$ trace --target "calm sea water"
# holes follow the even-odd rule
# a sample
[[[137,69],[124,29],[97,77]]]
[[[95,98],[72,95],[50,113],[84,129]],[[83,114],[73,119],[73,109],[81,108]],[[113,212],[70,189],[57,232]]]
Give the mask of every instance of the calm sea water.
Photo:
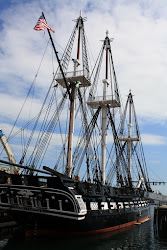
[[[47,240],[43,239],[37,240],[25,240],[21,235],[16,237],[9,237],[0,241],[0,249],[7,250],[67,250],[101,250],[134,250],[138,249],[143,250],[160,250],[167,249],[167,236],[161,239],[159,236],[155,236],[154,232],[153,223],[153,216],[154,208],[155,207],[151,206],[151,211],[152,219],[149,221],[140,225],[135,225],[120,231],[116,231],[113,233],[109,233],[98,236],[91,237],[87,238],[83,237],[85,238],[57,239]]]

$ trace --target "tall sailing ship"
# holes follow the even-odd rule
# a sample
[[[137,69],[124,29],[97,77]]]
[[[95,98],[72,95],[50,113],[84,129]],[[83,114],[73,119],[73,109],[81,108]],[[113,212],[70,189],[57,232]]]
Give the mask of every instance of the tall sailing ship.
[[[113,60],[111,46],[112,39],[110,39],[107,31],[93,71],[90,74],[86,38],[84,26],[85,19],[81,15],[75,21],[75,25],[61,60],[59,60],[57,52],[49,30],[48,31],[55,54],[58,60],[59,65],[38,116],[33,125],[32,131],[19,163],[0,161],[15,167],[14,172],[9,174],[1,171],[0,180],[0,209],[6,209],[10,215],[23,226],[28,235],[37,231],[40,236],[46,234],[51,235],[60,233],[67,234],[94,234],[119,229],[146,220],[150,217],[149,204],[145,196],[152,192],[149,181],[133,99],[133,94],[129,92],[125,108],[122,107]],[[58,152],[54,168],[48,167],[50,161],[47,151],[53,133],[59,134],[62,133],[62,148],[57,147]],[[77,47],[76,58],[71,60],[73,47]],[[34,148],[28,156],[28,150],[32,140],[34,144]],[[40,132],[36,138],[36,142],[32,139],[35,133],[35,128]],[[69,72],[71,61],[74,68]],[[40,115],[45,118],[41,123]],[[41,169],[44,161],[46,166]],[[69,109],[69,114],[64,117]],[[49,99],[48,105],[45,102]],[[100,97],[96,94],[100,92]],[[27,163],[23,164],[27,158]],[[76,143],[76,135],[78,138]]]

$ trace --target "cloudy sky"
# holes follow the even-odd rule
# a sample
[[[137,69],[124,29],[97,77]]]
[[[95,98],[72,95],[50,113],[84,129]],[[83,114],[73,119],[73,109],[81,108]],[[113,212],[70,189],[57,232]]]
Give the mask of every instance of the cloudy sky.
[[[74,27],[72,20],[77,18],[82,9],[82,15],[87,17],[87,22],[85,22],[85,28],[92,54],[92,66],[101,47],[101,42],[105,37],[106,30],[109,30],[109,36],[114,38],[112,45],[112,50],[119,87],[123,101],[124,103],[130,88],[134,96],[134,100],[140,128],[150,179],[155,180],[167,181],[167,159],[166,155],[167,149],[167,80],[166,76],[167,62],[167,34],[166,30],[167,24],[167,0],[95,0],[97,1],[89,0],[37,0],[0,0],[0,105],[1,109],[0,116],[0,123],[7,136],[11,128],[24,101],[29,88],[36,74],[43,54],[48,42],[47,34],[44,36],[43,32],[35,32],[33,29],[42,11],[44,12],[48,23],[55,31],[53,35],[60,57]],[[34,100],[35,106],[34,115],[41,103],[40,98],[48,87],[51,80],[52,64],[49,59],[52,55],[48,52],[44,66],[40,70],[41,79],[38,94]],[[154,186],[153,190],[159,190],[167,195],[167,183],[166,186]],[[18,150],[10,142],[13,151]],[[24,115],[21,120],[24,122]]]

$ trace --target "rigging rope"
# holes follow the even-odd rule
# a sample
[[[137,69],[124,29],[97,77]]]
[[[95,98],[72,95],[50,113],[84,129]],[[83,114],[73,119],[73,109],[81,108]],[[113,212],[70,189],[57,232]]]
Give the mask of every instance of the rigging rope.
[[[66,92],[58,106],[51,119],[47,125],[46,130],[45,128],[45,133],[42,139],[42,136],[40,140],[38,143],[38,147],[36,151],[36,153],[33,159],[32,166],[34,168],[36,168],[42,154],[43,154],[43,157],[44,157],[45,154],[52,136],[55,128],[57,124],[58,118],[64,106],[66,98],[67,98],[67,93],[69,92]],[[42,157],[42,161],[43,159]]]
[[[101,107],[99,107],[96,112],[92,118],[92,119],[87,129],[87,131],[85,131],[85,133],[83,137],[82,137],[80,141],[80,146],[82,143],[81,150],[83,151],[82,154],[78,155],[80,156],[80,158],[78,161],[77,167],[74,160],[74,165],[76,169],[75,174],[76,175],[78,175],[79,171],[81,167],[82,163],[84,157],[88,146],[90,141],[91,135],[96,124],[99,113],[100,113]]]
[[[28,92],[24,102],[18,114],[16,119],[10,132],[8,137],[7,138],[7,142],[9,141],[12,133],[14,129],[19,118],[21,113],[28,98],[28,96],[29,96],[34,85],[39,72],[41,66],[47,49],[48,48],[49,40],[48,41],[42,57],[41,61],[37,70],[37,72],[33,81]],[[0,154],[1,155],[4,149],[3,149],[1,153]]]

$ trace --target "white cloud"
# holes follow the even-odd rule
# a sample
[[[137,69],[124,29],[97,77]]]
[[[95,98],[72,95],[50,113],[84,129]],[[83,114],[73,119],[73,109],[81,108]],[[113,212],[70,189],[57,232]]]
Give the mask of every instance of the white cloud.
[[[167,9],[166,0],[162,0],[158,1],[154,0],[140,0],[136,1],[130,0],[107,1],[69,0],[59,1],[44,0],[23,2],[13,0],[9,8],[0,12],[1,27],[4,27],[0,31],[0,103],[1,107],[0,118],[2,123],[6,122],[5,132],[7,129],[8,123],[12,124],[15,120],[30,86],[33,81],[41,60],[48,41],[47,31],[45,37],[42,32],[35,32],[33,28],[43,10],[49,24],[55,31],[53,35],[54,40],[63,48],[65,48],[74,26],[74,22],[71,21],[79,16],[80,9],[83,10],[83,16],[87,16],[88,20],[85,24],[85,28],[94,60],[96,59],[102,44],[101,40],[105,39],[105,33],[108,28],[109,36],[114,38],[112,45],[112,50],[120,92],[124,101],[131,88],[134,99],[137,114],[141,121],[156,123],[161,123],[167,121],[167,100],[166,96],[167,88],[166,75],[167,61],[166,57],[167,45],[167,33],[165,32],[167,25]],[[50,43],[44,61],[40,70],[36,88],[37,91],[33,101],[32,117],[37,114],[44,97],[44,92],[46,92],[51,82],[53,73],[52,57],[54,57]],[[159,136],[158,132],[155,134],[142,134],[142,140],[144,145],[166,145],[167,137]],[[21,124],[17,124],[19,128],[27,118],[29,113],[28,107],[22,117]],[[21,148],[12,144],[16,151],[16,156],[20,155]],[[63,50],[57,46],[60,58]],[[58,144],[62,141],[58,134],[56,138]],[[66,117],[66,111],[61,115],[64,121]],[[54,70],[58,67],[54,58]],[[108,136],[108,142],[112,142],[112,136]],[[74,146],[76,143],[76,138],[74,137]],[[77,57],[74,52],[72,57]],[[77,126],[81,126],[80,121]]]
[[[117,77],[123,99],[128,93],[130,88],[135,96],[136,109],[139,116],[154,120],[167,120],[167,112],[165,106],[167,105],[166,92],[167,85],[165,80],[167,61],[165,55],[167,48],[167,35],[164,31],[167,24],[166,15],[167,7],[163,0],[158,4],[154,1],[148,1],[147,5],[144,1],[119,1],[112,3],[108,0],[104,5],[103,1],[79,1],[70,1],[71,10],[69,13],[69,1],[49,1],[45,1],[22,3],[15,1],[15,5],[3,12],[1,18],[3,22],[3,29],[1,32],[0,51],[2,51],[0,59],[1,88],[4,92],[7,87],[11,96],[25,94],[28,87],[33,80],[42,57],[43,52],[48,40],[47,32],[45,36],[40,32],[35,32],[33,28],[43,9],[49,24],[56,31],[53,37],[63,47],[65,47],[74,25],[74,23],[70,21],[79,15],[79,10],[82,9],[86,11],[83,16],[87,15],[88,20],[85,24],[86,31],[94,57],[96,58],[102,44],[99,40],[104,39],[106,29],[109,29],[109,35],[115,39],[112,45]],[[47,57],[44,66],[40,72],[42,83],[41,87],[43,92],[49,85],[51,81],[52,70],[52,66],[49,62],[52,53],[48,51]],[[154,13],[158,13],[156,17]]]
[[[141,137],[142,137],[142,141],[143,145],[166,145],[167,143],[167,138],[162,136],[151,134],[142,134]]]

